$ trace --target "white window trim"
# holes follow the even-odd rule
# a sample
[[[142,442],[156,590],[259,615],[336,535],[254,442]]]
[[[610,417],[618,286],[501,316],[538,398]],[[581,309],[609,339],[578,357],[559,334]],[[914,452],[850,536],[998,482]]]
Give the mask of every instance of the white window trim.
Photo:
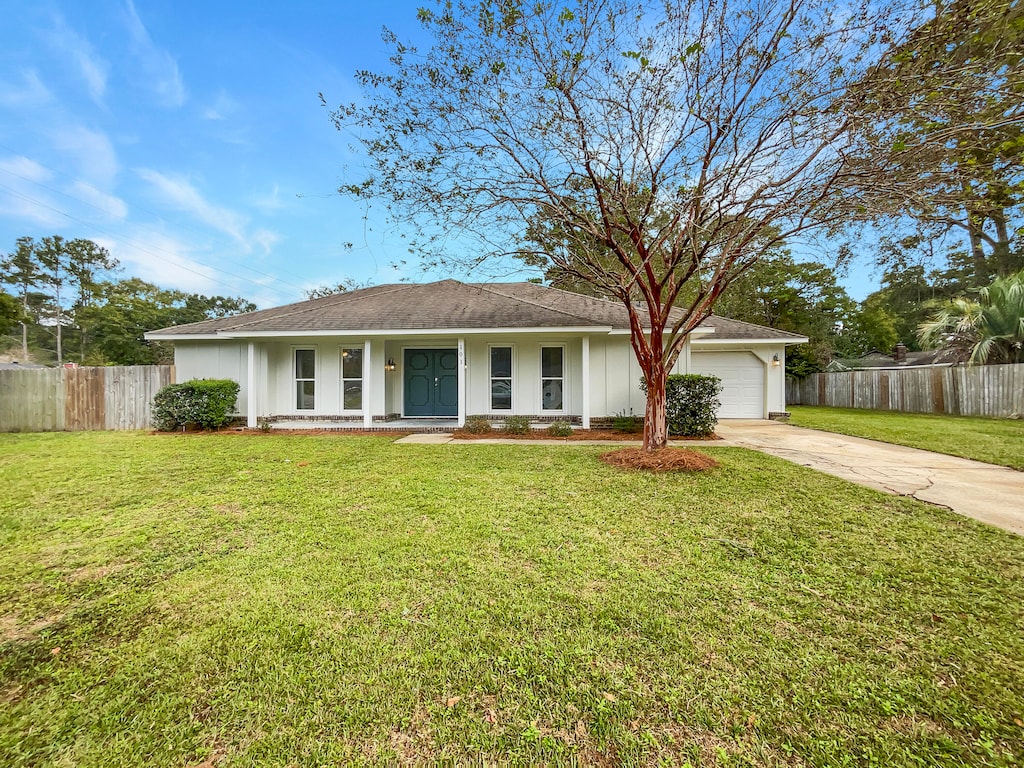
[[[297,415],[319,415],[322,392],[320,371],[321,359],[318,345],[291,345],[291,354],[290,406],[289,411]],[[298,409],[297,404],[297,385],[300,380],[297,376],[296,352],[306,350],[314,352],[314,399],[314,407],[310,409]],[[302,379],[303,382],[310,379]]]
[[[568,356],[566,352],[567,344],[563,342],[555,342],[551,343],[541,343],[538,348],[538,409],[540,415],[548,414],[561,415],[568,413],[569,385],[569,375]],[[553,379],[560,377],[545,377],[543,373],[543,350],[550,348],[560,348],[562,352],[562,374],[561,378],[562,386],[562,409],[544,409],[543,383],[546,378]]]
[[[515,344],[509,343],[489,343],[487,347],[488,376],[487,381],[488,385],[486,394],[488,403],[487,413],[503,413],[515,414],[517,402],[515,383],[517,379],[516,352]],[[511,401],[509,409],[495,410],[493,406],[492,393],[493,377],[491,367],[492,361],[491,350],[495,348],[506,348],[510,350],[510,394]]]
[[[339,376],[338,380],[340,388],[339,399],[339,413],[347,415],[358,414],[363,414],[367,402],[366,373],[368,364],[363,343],[339,344],[338,356],[339,364]],[[354,381],[358,379],[346,379],[344,373],[344,360],[343,353],[345,349],[358,351],[363,354],[361,374],[358,380],[362,383],[361,407],[357,409],[346,409],[344,404],[345,396],[345,381]]]

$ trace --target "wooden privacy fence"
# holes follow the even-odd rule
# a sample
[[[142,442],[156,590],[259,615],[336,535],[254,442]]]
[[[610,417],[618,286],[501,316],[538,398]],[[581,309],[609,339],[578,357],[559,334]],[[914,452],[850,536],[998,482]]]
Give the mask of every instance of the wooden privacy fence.
[[[802,380],[787,379],[787,404],[858,408],[893,411],[993,417],[998,418],[1024,414],[1024,364],[870,370],[813,374]]]
[[[174,366],[119,366],[46,369],[0,370],[0,432],[17,432],[151,429],[151,404],[154,396],[162,387],[174,382]]]

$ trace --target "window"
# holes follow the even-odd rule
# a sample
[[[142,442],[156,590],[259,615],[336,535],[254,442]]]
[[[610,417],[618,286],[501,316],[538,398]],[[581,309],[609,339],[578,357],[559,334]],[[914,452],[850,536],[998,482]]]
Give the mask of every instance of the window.
[[[490,347],[490,356],[491,410],[512,410],[512,347]]]
[[[363,378],[363,348],[343,348],[341,352],[342,362],[341,366],[342,374],[342,410],[362,410]]]
[[[296,404],[296,410],[313,410],[315,406],[315,385],[316,353],[315,349],[295,349],[294,354],[294,361]]]
[[[564,347],[541,347],[541,370],[542,410],[563,410],[563,390],[564,376],[563,367]]]

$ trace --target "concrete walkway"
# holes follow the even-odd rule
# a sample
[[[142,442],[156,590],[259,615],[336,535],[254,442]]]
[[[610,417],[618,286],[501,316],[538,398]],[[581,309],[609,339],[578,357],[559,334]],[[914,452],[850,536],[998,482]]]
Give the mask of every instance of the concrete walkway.
[[[875,489],[946,507],[957,513],[988,523],[1019,535],[1024,535],[1024,472],[922,450],[768,421],[727,420],[719,423],[715,430],[728,444],[757,450]]]
[[[674,443],[685,447],[708,446],[737,446],[764,452],[864,486],[938,505],[1020,535],[1024,535],[1024,473],[980,462],[880,442],[798,427],[778,422],[761,420],[726,420],[718,423],[716,433],[723,439],[715,441],[687,441]],[[451,442],[501,444],[586,445],[598,442],[510,440],[498,437],[481,440],[453,440],[450,434],[412,434],[397,441],[404,443],[442,444]],[[636,445],[638,441],[600,441],[604,444]]]

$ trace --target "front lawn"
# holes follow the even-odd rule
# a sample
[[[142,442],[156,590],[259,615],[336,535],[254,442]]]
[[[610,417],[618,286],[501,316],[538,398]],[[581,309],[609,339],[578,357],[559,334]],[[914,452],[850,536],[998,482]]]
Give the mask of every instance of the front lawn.
[[[882,494],[742,449],[708,449],[723,466],[699,475],[654,475],[612,469],[599,461],[600,449],[580,446],[398,445],[376,437],[76,433],[0,436],[0,764],[7,766],[222,766],[428,763],[778,765],[1015,765],[1024,756],[1024,540],[930,506]]]
[[[907,446],[1024,470],[1024,420],[994,419],[925,414],[916,414],[858,409],[800,406],[791,406],[791,423],[795,425]]]

